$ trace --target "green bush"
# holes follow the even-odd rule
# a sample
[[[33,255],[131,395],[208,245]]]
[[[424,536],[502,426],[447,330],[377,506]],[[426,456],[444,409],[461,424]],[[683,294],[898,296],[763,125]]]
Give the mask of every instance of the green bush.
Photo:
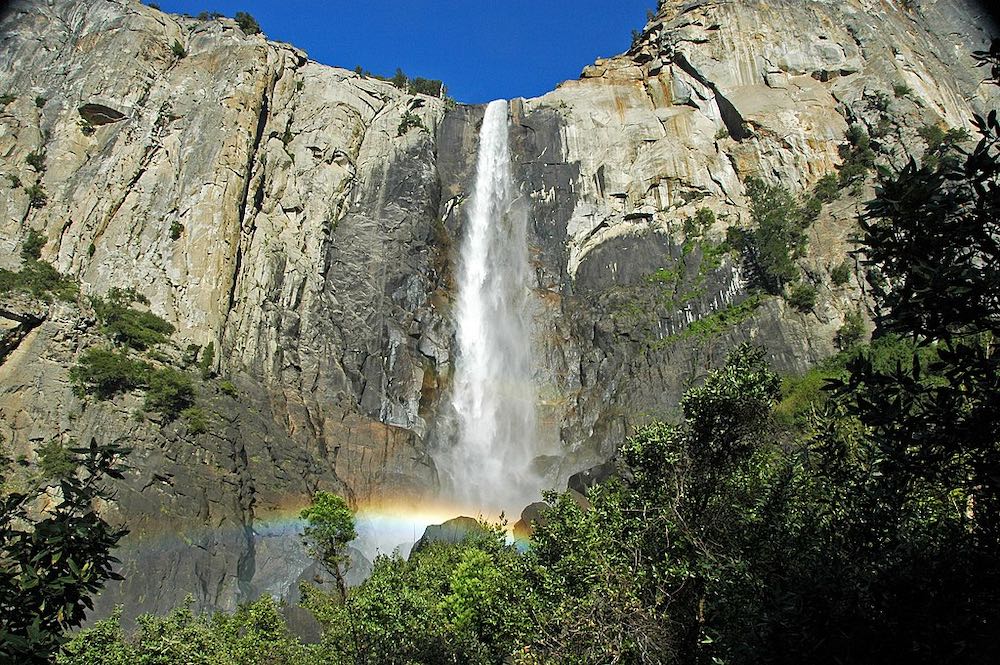
[[[43,96],[36,96],[35,100],[35,104],[37,108],[43,108],[47,102],[47,98]]]
[[[793,285],[789,290],[786,300],[793,308],[800,312],[807,312],[812,310],[815,306],[818,293],[815,287],[805,282],[800,282]]]
[[[171,240],[175,241],[179,239],[183,233],[185,227],[179,221],[175,220],[171,222],[169,231]]]
[[[171,50],[174,56],[180,59],[187,57],[187,52],[183,45],[177,40],[174,40],[171,46]]]
[[[18,189],[22,184],[20,178],[15,174],[8,174],[7,177],[10,183],[12,189]]]
[[[816,182],[813,191],[815,198],[824,203],[832,202],[838,196],[840,188],[837,175],[833,173],[827,173]]]
[[[248,13],[240,11],[235,14],[235,20],[238,25],[245,34],[250,35],[261,33],[261,27],[254,17]]]
[[[159,412],[169,419],[175,418],[188,408],[193,406],[195,398],[193,380],[188,374],[170,367],[165,367],[154,370],[149,374],[147,391],[144,405],[146,409]]]
[[[746,181],[747,195],[750,200],[750,213],[756,228],[733,240],[736,247],[742,249],[754,267],[755,279],[760,287],[772,294],[780,294],[784,286],[798,278],[799,271],[793,260],[804,251],[807,242],[805,231],[811,221],[807,212],[785,187],[768,185],[758,178],[752,177]]]
[[[893,85],[893,92],[895,97],[898,98],[906,97],[912,94],[912,88],[904,83],[897,83]]]
[[[53,440],[38,447],[37,451],[38,459],[38,464],[44,478],[57,480],[72,475],[77,470],[77,464],[71,451],[58,440]]]
[[[34,229],[30,229],[27,234],[26,238],[22,242],[21,255],[22,259],[26,262],[38,261],[41,256],[41,251],[47,241],[46,236]]]
[[[30,206],[36,208],[44,207],[48,201],[48,196],[44,189],[40,183],[36,183],[25,188],[25,192],[28,197]]]
[[[98,348],[90,348],[81,355],[78,362],[70,371],[70,379],[74,386],[74,391],[78,396],[93,395],[102,400],[110,399],[117,394],[144,387],[148,384],[151,369],[147,363],[130,358],[126,353],[110,349]]]
[[[8,93],[4,93],[6,94],[0,95],[0,110],[4,109],[8,105],[16,100],[16,96],[12,95]]]
[[[840,349],[844,350],[852,348],[862,341],[866,331],[860,311],[856,310],[846,314],[844,324],[839,330],[836,335],[835,342]]]
[[[855,124],[850,126],[845,136],[848,142],[838,148],[843,161],[838,173],[839,183],[841,188],[851,185],[855,185],[855,191],[875,164],[875,154],[871,146],[871,140],[866,130],[860,125]]]
[[[418,77],[409,80],[408,91],[411,94],[421,94],[433,97],[444,97],[445,87],[442,81],[433,79],[428,79]]]
[[[174,326],[152,312],[135,309],[129,306],[135,302],[148,305],[150,301],[133,289],[124,289],[115,287],[109,290],[105,298],[96,297],[91,300],[101,325],[101,331],[115,342],[142,351],[166,341],[175,330]]]
[[[833,268],[830,273],[831,279],[835,286],[841,286],[847,283],[850,278],[851,270],[849,262],[845,260]]]
[[[397,136],[402,136],[408,132],[412,128],[425,128],[421,119],[419,116],[409,111],[408,111],[403,115],[397,130]]]
[[[705,208],[696,209],[695,216],[686,218],[683,223],[683,230],[685,239],[701,237],[716,221],[715,213],[711,209]]]
[[[222,380],[219,384],[219,388],[221,392],[229,396],[234,398],[238,397],[238,391],[235,385],[231,381],[227,380]]]
[[[195,435],[204,433],[209,431],[210,427],[210,421],[209,414],[202,408],[198,406],[189,406],[181,411],[179,415],[186,425],[189,433]]]
[[[215,350],[214,341],[210,341],[204,348],[199,363],[202,378],[207,379],[213,375],[214,360]]]
[[[38,150],[29,153],[25,159],[25,162],[37,172],[42,173],[45,169],[45,163],[46,155],[44,150]]]
[[[29,293],[35,297],[48,301],[54,297],[60,300],[70,302],[75,301],[79,294],[79,286],[76,281],[58,272],[52,265],[45,262],[32,260],[26,261],[23,268],[16,272],[0,268],[0,293],[15,291]]]

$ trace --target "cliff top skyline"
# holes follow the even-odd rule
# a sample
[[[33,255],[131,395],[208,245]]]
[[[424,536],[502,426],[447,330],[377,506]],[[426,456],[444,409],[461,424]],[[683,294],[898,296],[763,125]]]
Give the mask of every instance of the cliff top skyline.
[[[262,0],[160,0],[156,3],[163,11],[195,15],[208,10],[232,17],[238,10],[255,16],[268,38],[291,43],[305,50],[311,59],[321,63],[351,69],[357,65],[378,75],[392,76],[398,66],[409,76],[443,80],[451,97],[463,103],[484,103],[494,99],[538,96],[551,90],[562,81],[578,77],[582,68],[600,57],[609,57],[629,49],[631,31],[643,28],[647,10],[655,10],[655,0],[622,0],[613,3],[591,0],[535,3],[528,0],[512,0],[502,3],[472,3],[455,0],[424,0],[409,2],[394,0],[371,0],[364,2],[301,0],[290,3],[275,3]]]

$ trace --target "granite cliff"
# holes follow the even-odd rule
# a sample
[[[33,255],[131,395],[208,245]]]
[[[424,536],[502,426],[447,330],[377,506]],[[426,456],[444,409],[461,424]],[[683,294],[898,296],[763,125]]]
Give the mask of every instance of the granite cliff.
[[[436,494],[435,446],[447,445],[447,398],[452,359],[453,246],[462,229],[483,109],[399,90],[391,84],[311,61],[296,47],[245,34],[232,20],[171,16],[130,0],[13,0],[0,14],[0,269],[21,269],[20,250],[33,231],[45,236],[40,258],[79,283],[79,298],[49,301],[10,291],[0,295],[0,439],[7,454],[33,462],[39,445],[50,440],[113,440],[133,446],[129,472],[108,512],[133,531],[121,555],[126,581],[103,594],[101,608],[126,600],[130,612],[167,609],[192,592],[201,607],[227,608],[263,592],[287,596],[310,567],[294,533],[277,521],[319,488],[343,492],[356,505],[420,501]],[[894,165],[925,150],[921,128],[968,129],[971,114],[994,103],[967,57],[996,33],[990,17],[972,0],[928,0],[908,9],[888,0],[666,1],[624,54],[598,61],[547,95],[511,102],[514,173],[529,207],[541,393],[552,484],[606,459],[631,428],[651,418],[671,416],[681,392],[737,343],[750,339],[765,346],[776,368],[794,373],[835,352],[835,336],[851,313],[864,310],[866,281],[853,262],[846,284],[830,276],[845,260],[867,182],[839,191],[812,222],[799,268],[817,293],[815,306],[799,312],[779,296],[751,297],[752,270],[722,243],[729,229],[751,225],[745,182],[752,175],[802,194],[843,165],[845,134],[852,125],[864,127],[881,162]],[[139,390],[102,401],[74,393],[68,372],[87,349],[104,344],[89,299],[116,287],[134,287],[177,330],[151,361],[181,367],[194,344],[206,369],[197,373],[198,404],[209,417],[206,428],[144,412]]]

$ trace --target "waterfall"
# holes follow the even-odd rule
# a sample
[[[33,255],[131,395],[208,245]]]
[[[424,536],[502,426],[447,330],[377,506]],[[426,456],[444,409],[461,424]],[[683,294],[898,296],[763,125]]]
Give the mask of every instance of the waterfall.
[[[457,441],[438,461],[444,477],[444,492],[464,507],[492,516],[504,509],[515,521],[519,510],[536,498],[541,480],[531,467],[537,452],[536,391],[533,380],[531,319],[529,313],[532,277],[528,256],[526,206],[518,200],[511,174],[507,103],[500,99],[489,104],[481,127],[475,187],[460,249],[455,316],[457,349],[452,402],[457,419]]]

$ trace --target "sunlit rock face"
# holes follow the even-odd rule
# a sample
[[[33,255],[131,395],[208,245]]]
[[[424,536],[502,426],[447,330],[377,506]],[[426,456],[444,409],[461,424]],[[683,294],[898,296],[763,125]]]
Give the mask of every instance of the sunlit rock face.
[[[114,286],[136,287],[177,330],[163,358],[178,363],[187,344],[214,345],[213,378],[198,380],[199,402],[211,416],[207,433],[141,416],[142,394],[85,402],[72,393],[68,372],[84,349],[104,343],[86,301],[53,305],[0,295],[0,434],[11,453],[32,459],[37,445],[54,437],[121,441],[135,447],[112,514],[133,529],[121,554],[126,581],[101,597],[101,610],[125,601],[128,613],[170,608],[192,592],[201,607],[226,608],[262,592],[290,595],[311,564],[298,546],[294,516],[316,488],[343,492],[358,506],[404,514],[438,498],[439,470],[433,461],[457,436],[441,416],[453,408],[455,375],[458,251],[468,227],[484,107],[456,106],[315,62],[294,47],[243,34],[233,21],[173,17],[132,1],[14,0],[0,10],[0,92],[14,98],[0,109],[0,267],[15,269],[29,228],[48,237],[41,257],[79,280],[83,295],[101,295]],[[890,164],[923,152],[917,129],[927,124],[968,128],[972,111],[996,105],[996,89],[981,85],[968,55],[997,30],[975,2],[955,0],[926,3],[915,13],[875,0],[741,2],[663,4],[627,54],[598,61],[546,96],[510,102],[508,124],[512,185],[524,207],[529,256],[538,444],[537,472],[555,483],[606,458],[632,427],[654,417],[670,417],[683,390],[741,340],[760,342],[780,371],[800,370],[831,353],[845,314],[864,307],[866,283],[856,270],[846,285],[834,286],[829,269],[845,260],[861,197],[844,192],[814,222],[800,267],[819,293],[814,311],[800,314],[776,297],[741,311],[752,277],[734,254],[711,254],[728,227],[750,222],[743,183],[752,174],[802,193],[841,163],[839,146],[850,123],[865,126]],[[701,209],[711,209],[717,221],[697,239],[684,226]],[[37,182],[49,197],[44,207],[31,207],[27,187]],[[46,154],[41,174],[24,160],[39,150]]]

